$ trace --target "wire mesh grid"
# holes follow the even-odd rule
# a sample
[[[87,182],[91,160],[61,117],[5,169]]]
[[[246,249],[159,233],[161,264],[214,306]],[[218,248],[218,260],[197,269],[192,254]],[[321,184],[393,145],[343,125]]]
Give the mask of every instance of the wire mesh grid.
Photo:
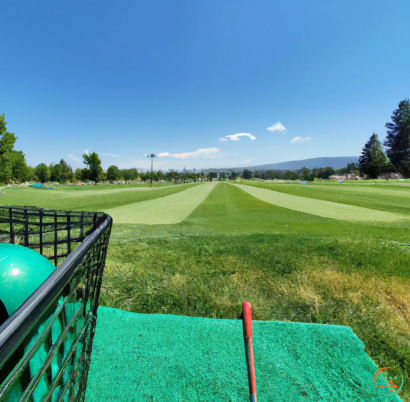
[[[103,213],[53,211],[29,207],[0,207],[0,242],[20,244],[35,249],[52,261],[58,268],[0,328],[0,401],[84,401],[89,366],[96,321],[96,313],[112,222],[111,217]]]

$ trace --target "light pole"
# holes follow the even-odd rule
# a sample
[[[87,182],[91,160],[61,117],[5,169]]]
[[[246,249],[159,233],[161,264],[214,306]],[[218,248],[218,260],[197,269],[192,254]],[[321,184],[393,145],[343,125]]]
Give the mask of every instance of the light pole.
[[[150,158],[151,158],[151,188],[153,184],[153,158],[157,156],[154,154],[148,154],[147,157]]]

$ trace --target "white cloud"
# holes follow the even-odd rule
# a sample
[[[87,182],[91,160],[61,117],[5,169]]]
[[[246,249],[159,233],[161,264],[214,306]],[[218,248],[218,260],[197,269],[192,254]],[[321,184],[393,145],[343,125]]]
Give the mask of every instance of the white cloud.
[[[245,164],[249,163],[254,159],[250,158],[252,159],[243,160],[245,161],[235,162],[231,162],[231,164],[237,165],[241,164]]]
[[[278,122],[267,128],[267,130],[272,132],[277,131],[282,132],[286,131],[286,128],[279,122]]]
[[[158,153],[157,156],[160,157],[166,157],[168,156],[172,158],[182,159],[186,159],[192,157],[198,157],[215,158],[221,150],[217,148],[206,148],[204,149],[198,149],[194,151],[190,152],[180,153],[174,154],[167,152]]]
[[[102,155],[116,157],[120,156],[115,154],[102,153]]]
[[[72,154],[68,154],[67,157],[75,161],[80,162],[81,162],[81,159],[78,157]]]
[[[84,154],[89,155],[89,150],[87,149],[86,148],[83,152]]]
[[[256,138],[256,137],[249,133],[236,133],[238,134],[228,135],[218,140],[221,141],[226,141],[230,140],[235,141],[239,141],[239,137],[248,137],[252,140],[255,140]]]
[[[295,137],[289,142],[294,143],[301,142],[310,140],[313,138],[311,137],[304,137],[306,138],[299,137]]]

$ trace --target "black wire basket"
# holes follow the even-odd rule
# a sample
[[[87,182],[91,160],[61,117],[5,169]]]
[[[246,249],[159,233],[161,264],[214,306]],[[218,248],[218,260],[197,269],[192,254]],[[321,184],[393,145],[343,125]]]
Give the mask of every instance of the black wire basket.
[[[33,207],[20,207],[0,206],[0,242],[19,244],[36,250],[49,259],[57,268],[48,278],[23,304],[17,311],[0,326],[0,401],[28,401],[32,402],[47,401],[84,401],[96,322],[96,314],[112,223],[112,217],[103,213],[47,210]]]

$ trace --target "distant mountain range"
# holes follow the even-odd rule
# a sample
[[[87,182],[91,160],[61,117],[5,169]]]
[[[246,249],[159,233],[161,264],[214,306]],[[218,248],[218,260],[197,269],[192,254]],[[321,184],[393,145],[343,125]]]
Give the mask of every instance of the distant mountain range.
[[[259,170],[298,170],[304,167],[311,169],[315,168],[330,167],[336,169],[346,167],[347,164],[352,162],[357,163],[359,158],[356,156],[344,156],[340,157],[324,157],[312,158],[303,160],[291,161],[269,164],[257,165],[253,166],[241,167],[230,168],[210,169],[202,169],[202,171],[207,172],[213,171],[216,172],[241,171],[248,169],[252,171]]]

